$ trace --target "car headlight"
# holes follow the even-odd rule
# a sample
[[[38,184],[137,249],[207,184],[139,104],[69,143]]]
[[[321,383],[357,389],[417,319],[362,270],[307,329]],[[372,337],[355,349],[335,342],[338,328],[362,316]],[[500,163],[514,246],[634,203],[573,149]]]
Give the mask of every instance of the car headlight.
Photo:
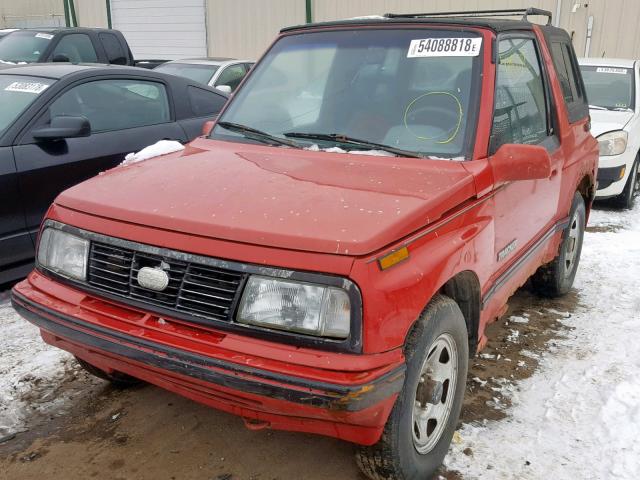
[[[253,275],[248,280],[241,300],[237,321],[241,323],[308,334],[318,336],[338,338],[347,338],[350,332],[351,303],[347,292],[341,288]]]
[[[597,138],[599,146],[599,152],[601,156],[609,156],[622,154],[626,149],[628,137],[628,132],[621,130],[617,131],[614,131],[602,134]]]
[[[48,227],[42,233],[39,242],[37,260],[39,266],[73,279],[82,280],[86,280],[87,261],[89,249],[89,241],[54,228]]]

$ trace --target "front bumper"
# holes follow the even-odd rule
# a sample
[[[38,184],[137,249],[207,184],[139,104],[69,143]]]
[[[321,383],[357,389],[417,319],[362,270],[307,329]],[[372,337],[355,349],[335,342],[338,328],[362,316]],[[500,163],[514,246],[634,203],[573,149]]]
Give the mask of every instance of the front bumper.
[[[288,362],[282,361],[268,349],[259,350],[262,356],[230,351],[219,346],[236,344],[242,338],[230,338],[225,334],[215,335],[162,318],[91,296],[56,282],[34,271],[28,279],[17,285],[12,292],[12,303],[19,314],[40,328],[46,342],[63,349],[106,371],[120,371],[219,409],[241,416],[249,428],[271,428],[323,434],[362,444],[371,444],[377,441],[404,381],[405,363],[399,355],[359,355],[356,369],[331,370],[332,356],[345,357],[345,353],[317,354],[318,366],[296,364],[296,349],[283,345]],[[310,363],[301,355],[302,363]],[[341,357],[337,363],[345,366]]]
[[[599,166],[597,176],[598,188],[596,192],[596,199],[602,200],[620,195],[623,191],[632,168],[636,157],[634,152],[630,148],[622,154],[614,156],[601,156],[599,159]]]

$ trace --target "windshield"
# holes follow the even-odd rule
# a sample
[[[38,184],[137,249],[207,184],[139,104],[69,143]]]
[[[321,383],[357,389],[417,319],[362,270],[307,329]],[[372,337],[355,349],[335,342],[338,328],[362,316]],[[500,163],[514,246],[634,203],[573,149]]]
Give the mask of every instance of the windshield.
[[[187,78],[194,81],[205,84],[207,85],[219,67],[218,65],[203,65],[179,63],[165,63],[155,68],[155,70],[165,73]]]
[[[37,62],[53,37],[53,35],[47,33],[31,32],[14,32],[2,38],[0,45],[0,62],[16,63],[28,63]]]
[[[54,83],[54,80],[35,77],[12,75],[0,75],[0,107],[0,135],[13,124],[13,123],[25,109],[35,101],[38,96]]]
[[[328,148],[337,146],[347,150],[372,149],[342,142],[338,138],[353,138],[431,156],[450,157],[468,156],[477,106],[477,93],[480,65],[481,37],[473,32],[419,29],[360,29],[356,30],[306,33],[287,36],[279,40],[256,67],[244,86],[236,94],[214,130],[212,137],[227,140],[248,141],[238,129],[230,130],[220,125],[228,122],[246,126],[274,136],[288,138],[307,148]],[[317,134],[340,134],[333,139],[321,138]]]
[[[590,106],[591,105],[613,110],[616,109],[634,109],[634,82],[633,76],[634,72],[633,68],[610,67],[600,66],[580,66]]]

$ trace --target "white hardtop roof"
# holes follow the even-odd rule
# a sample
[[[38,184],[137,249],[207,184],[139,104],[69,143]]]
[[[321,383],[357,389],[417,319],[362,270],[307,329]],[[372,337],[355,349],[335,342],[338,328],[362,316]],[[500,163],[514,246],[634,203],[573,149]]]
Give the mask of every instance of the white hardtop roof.
[[[633,68],[636,61],[632,59],[610,58],[579,58],[578,60],[580,65],[591,66],[608,66],[612,67]]]

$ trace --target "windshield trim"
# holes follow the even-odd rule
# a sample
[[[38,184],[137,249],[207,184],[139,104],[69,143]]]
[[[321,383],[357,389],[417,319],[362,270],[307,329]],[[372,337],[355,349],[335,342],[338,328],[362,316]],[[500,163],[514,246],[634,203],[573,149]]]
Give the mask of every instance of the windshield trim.
[[[481,108],[481,97],[485,68],[486,48],[491,48],[491,42],[487,42],[486,27],[474,25],[437,24],[413,23],[408,23],[381,24],[339,24],[328,26],[320,24],[312,26],[307,26],[303,29],[282,30],[245,76],[240,85],[224,106],[218,116],[218,120],[224,120],[224,115],[250,79],[281,40],[285,38],[322,32],[366,30],[442,30],[456,32],[472,33],[483,39],[481,50],[472,65],[472,80],[469,95],[469,103],[468,118],[462,150],[450,158],[427,152],[414,152],[422,155],[426,158],[433,158],[450,160],[462,158],[462,161],[470,161],[475,158],[479,116]],[[239,143],[247,143],[247,138],[216,134],[215,126],[206,138]]]

